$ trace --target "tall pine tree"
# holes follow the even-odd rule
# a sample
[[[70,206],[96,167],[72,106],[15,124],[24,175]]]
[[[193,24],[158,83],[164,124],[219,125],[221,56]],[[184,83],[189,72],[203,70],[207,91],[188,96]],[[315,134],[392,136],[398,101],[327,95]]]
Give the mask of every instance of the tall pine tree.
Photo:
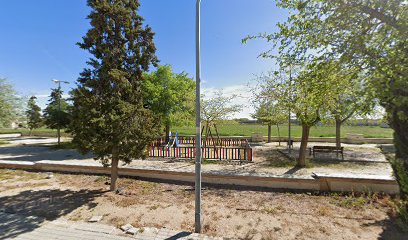
[[[111,191],[115,191],[118,174],[118,164],[120,160],[127,163],[136,158],[142,158],[146,156],[146,148],[158,132],[156,128],[157,122],[153,116],[151,111],[143,107],[143,94],[142,90],[143,72],[148,70],[151,64],[156,65],[158,61],[155,55],[156,48],[153,42],[154,33],[150,27],[142,25],[144,20],[137,12],[140,5],[138,0],[88,0],[88,6],[92,8],[89,18],[92,26],[79,45],[82,49],[88,50],[93,56],[88,62],[89,68],[83,70],[77,82],[77,87],[71,93],[74,104],[73,109],[73,120],[70,128],[75,144],[82,153],[93,152],[96,160],[100,160],[105,166],[111,166]]]
[[[34,96],[32,96],[28,101],[26,113],[27,119],[27,124],[30,131],[30,136],[32,131],[32,130],[37,128],[41,127],[42,123],[41,109],[36,103],[36,99],[38,99]]]
[[[70,121],[69,104],[62,98],[63,92],[63,91],[57,88],[56,89],[52,89],[50,96],[49,102],[47,106],[44,110],[44,122],[47,127],[53,129],[57,129],[58,127],[62,129],[67,127],[69,125]]]

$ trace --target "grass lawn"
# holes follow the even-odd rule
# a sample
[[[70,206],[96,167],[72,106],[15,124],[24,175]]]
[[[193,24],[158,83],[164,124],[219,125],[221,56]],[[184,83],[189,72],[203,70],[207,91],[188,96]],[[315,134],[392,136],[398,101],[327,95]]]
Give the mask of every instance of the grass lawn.
[[[267,134],[267,126],[259,124],[229,124],[218,125],[220,135],[225,136],[251,136],[252,133],[261,133],[266,136]],[[367,138],[392,138],[393,132],[392,128],[383,128],[376,126],[375,127],[369,126],[342,126],[341,137],[346,137],[347,133],[363,134]],[[310,135],[312,137],[335,137],[335,127],[331,126],[320,126],[318,127],[312,127]],[[42,128],[31,131],[33,136],[39,136],[56,137],[57,131],[53,129]],[[172,127],[172,132],[178,131],[180,135],[195,135],[195,127],[189,126],[185,126],[181,127]],[[29,135],[29,129],[0,129],[0,134],[5,133],[21,133],[27,136]],[[292,137],[301,137],[301,126],[296,125],[292,125]],[[288,128],[286,124],[279,127],[281,136],[288,136]],[[272,136],[278,136],[277,128],[276,126],[272,128]],[[61,136],[68,136],[70,135],[63,130],[61,130]]]
[[[56,144],[50,146],[51,149],[56,149],[54,150],[63,149],[74,149],[76,148],[75,144],[74,144],[70,141],[66,141],[68,142],[61,142],[60,145]]]
[[[225,136],[251,136],[252,133],[261,133],[266,136],[267,134],[267,126],[258,124],[227,124],[223,125],[219,125],[218,128],[220,135]],[[392,138],[393,132],[392,128],[383,128],[376,126],[375,127],[369,126],[343,126],[341,130],[341,136],[345,138],[347,133],[362,134],[367,138]],[[335,137],[335,126],[320,126],[318,127],[314,127],[311,129],[310,136],[313,137]],[[195,135],[195,127],[174,127],[172,130],[173,132],[178,131],[180,135]],[[297,137],[301,137],[301,133],[302,131],[301,126],[296,125],[292,125],[292,136]],[[281,136],[288,136],[288,126],[284,125],[280,127],[280,132]],[[278,134],[276,126],[272,128],[272,136],[278,136]]]
[[[31,134],[32,136],[37,136],[52,137],[56,137],[57,135],[57,131],[56,129],[40,128],[38,129],[34,129]],[[16,129],[2,128],[4,129],[0,129],[0,134],[7,134],[16,133],[20,133],[25,136],[29,136],[30,134],[30,133],[29,129],[19,128],[20,129]],[[65,133],[64,129],[62,129],[61,132],[61,136],[69,136],[69,134]]]

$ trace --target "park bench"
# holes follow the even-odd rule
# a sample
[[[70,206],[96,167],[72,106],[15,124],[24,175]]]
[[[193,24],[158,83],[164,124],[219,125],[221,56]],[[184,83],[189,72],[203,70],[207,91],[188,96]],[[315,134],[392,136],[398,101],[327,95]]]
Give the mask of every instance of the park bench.
[[[336,153],[336,154],[338,158],[339,153],[341,154],[342,158],[343,161],[344,159],[344,154],[343,156],[344,147],[326,146],[313,146],[312,150],[313,154],[313,158],[315,158],[315,154],[318,152],[325,153]]]

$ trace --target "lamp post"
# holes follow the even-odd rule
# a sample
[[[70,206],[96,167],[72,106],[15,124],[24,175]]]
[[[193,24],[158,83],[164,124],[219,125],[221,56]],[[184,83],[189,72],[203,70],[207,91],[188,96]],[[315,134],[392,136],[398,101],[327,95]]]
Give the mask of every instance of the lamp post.
[[[200,6],[201,0],[197,0],[196,5],[196,142],[195,171],[196,178],[195,181],[195,233],[201,233],[201,119],[200,112],[201,108],[200,95],[201,97],[200,88],[201,68],[200,64],[201,64],[200,54],[201,49],[200,48]]]
[[[59,92],[58,99],[58,116],[57,133],[58,141],[58,145],[60,145],[60,120],[61,104],[61,94],[60,96],[61,88],[61,82],[67,84],[69,84],[69,82],[65,81],[58,80],[56,79],[51,80],[58,85],[58,94]]]

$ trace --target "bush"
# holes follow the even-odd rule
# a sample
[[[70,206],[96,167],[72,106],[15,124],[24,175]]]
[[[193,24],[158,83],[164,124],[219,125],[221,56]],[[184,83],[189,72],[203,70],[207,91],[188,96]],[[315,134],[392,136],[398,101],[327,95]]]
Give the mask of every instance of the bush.
[[[395,158],[395,159],[391,161],[392,166],[393,164],[394,171],[396,175],[397,180],[399,184],[401,192],[403,199],[407,199],[408,195],[408,173],[406,172],[403,160]]]
[[[401,194],[403,201],[402,200],[397,208],[398,217],[397,222],[396,220],[398,226],[402,231],[407,232],[408,232],[408,204],[407,200],[408,196],[408,174],[405,169],[404,162],[403,160],[395,158],[395,159],[391,161],[398,182],[400,187]]]

